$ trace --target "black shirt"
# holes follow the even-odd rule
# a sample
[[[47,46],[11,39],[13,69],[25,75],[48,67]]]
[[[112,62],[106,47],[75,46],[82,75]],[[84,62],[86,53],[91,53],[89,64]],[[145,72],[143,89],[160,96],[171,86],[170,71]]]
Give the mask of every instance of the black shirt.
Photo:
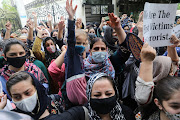
[[[75,106],[77,107],[73,107],[69,109],[68,110],[63,112],[64,113],[54,115],[52,114],[51,114],[48,116],[40,120],[85,120],[85,114],[84,110],[82,106]]]

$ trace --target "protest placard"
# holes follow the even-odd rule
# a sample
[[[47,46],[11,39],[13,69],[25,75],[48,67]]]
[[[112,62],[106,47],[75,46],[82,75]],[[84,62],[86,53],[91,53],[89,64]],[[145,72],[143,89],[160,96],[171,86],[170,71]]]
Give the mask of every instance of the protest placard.
[[[148,43],[150,46],[154,47],[167,46],[171,45],[170,40],[171,34],[172,36],[172,31],[174,24],[177,7],[177,4],[162,4],[150,3],[146,2],[144,7],[143,24],[143,31],[144,41]]]
[[[180,25],[177,25],[177,26],[173,28],[173,34],[175,34],[175,35],[179,40],[180,38]]]

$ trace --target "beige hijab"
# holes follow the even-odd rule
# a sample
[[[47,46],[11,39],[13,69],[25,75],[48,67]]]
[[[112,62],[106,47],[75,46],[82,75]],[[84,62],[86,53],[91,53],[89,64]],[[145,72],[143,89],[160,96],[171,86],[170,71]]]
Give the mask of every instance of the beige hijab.
[[[170,57],[164,56],[156,56],[156,57],[153,62],[153,81],[156,82],[159,80],[164,78],[168,76],[171,68],[172,61]]]

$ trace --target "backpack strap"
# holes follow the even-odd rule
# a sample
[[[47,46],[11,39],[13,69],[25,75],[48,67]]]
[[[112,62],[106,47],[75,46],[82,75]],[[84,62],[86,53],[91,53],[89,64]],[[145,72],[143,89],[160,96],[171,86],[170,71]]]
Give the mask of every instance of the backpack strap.
[[[85,114],[85,120],[89,120],[89,116],[88,113],[89,113],[88,109],[84,106],[82,106],[84,110]]]
[[[0,80],[2,84],[3,91],[6,95],[7,94],[8,99],[11,101],[13,100],[11,98],[7,91],[6,86],[6,84],[7,80],[2,76],[0,76]]]

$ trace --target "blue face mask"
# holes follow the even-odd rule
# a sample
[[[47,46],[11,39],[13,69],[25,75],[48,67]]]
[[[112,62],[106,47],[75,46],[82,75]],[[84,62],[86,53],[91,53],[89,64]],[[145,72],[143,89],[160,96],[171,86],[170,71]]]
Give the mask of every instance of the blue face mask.
[[[103,62],[106,58],[107,54],[107,52],[92,52],[92,60],[93,58],[94,62],[99,63]]]
[[[85,48],[85,47],[80,45],[76,45],[75,47],[75,51],[80,55],[84,52]]]
[[[108,25],[104,25],[102,28],[104,32],[105,30],[107,26]]]
[[[125,30],[124,29],[125,33],[129,33],[131,31],[129,30]]]

